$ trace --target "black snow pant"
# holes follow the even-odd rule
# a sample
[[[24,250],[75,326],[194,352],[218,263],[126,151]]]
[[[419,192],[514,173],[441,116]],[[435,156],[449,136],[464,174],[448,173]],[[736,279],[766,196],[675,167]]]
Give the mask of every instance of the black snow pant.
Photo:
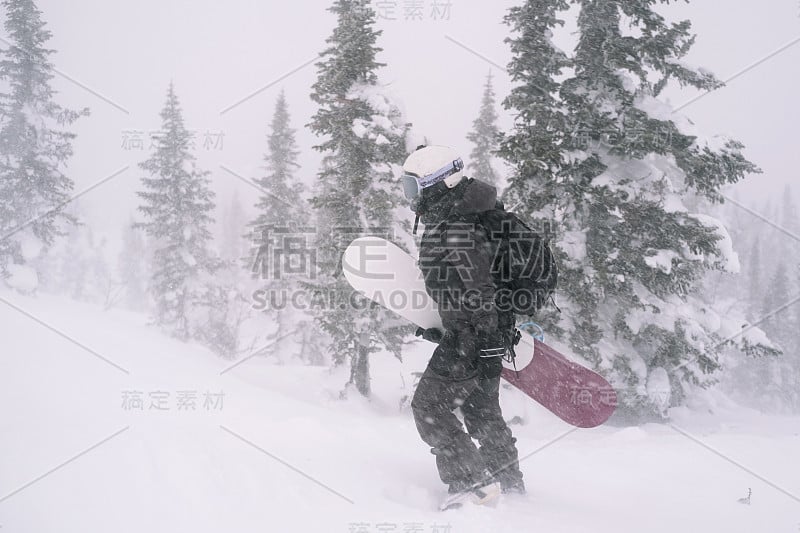
[[[521,486],[522,474],[519,468],[516,441],[502,416],[499,400],[500,378],[482,379],[476,375],[463,379],[459,379],[436,372],[430,364],[421,378],[411,403],[416,426],[422,439],[432,448],[441,480],[448,485],[450,492],[458,492],[477,482],[499,481],[503,489]],[[461,407],[467,433],[453,411]],[[436,350],[447,350],[446,342]],[[472,439],[477,440],[481,448],[476,447]],[[436,363],[436,351],[431,363]]]

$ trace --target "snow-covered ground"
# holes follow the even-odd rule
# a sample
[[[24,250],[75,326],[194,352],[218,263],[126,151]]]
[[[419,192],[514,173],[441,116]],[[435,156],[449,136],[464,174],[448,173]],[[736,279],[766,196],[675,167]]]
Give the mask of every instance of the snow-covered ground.
[[[427,447],[419,440],[409,410],[398,407],[411,382],[411,372],[423,369],[431,345],[411,348],[403,364],[387,355],[373,356],[374,401],[338,397],[348,374],[321,368],[273,364],[257,356],[235,366],[199,347],[165,338],[140,315],[43,295],[34,298],[0,290],[0,524],[3,532],[121,532],[270,531],[525,532],[800,532],[800,419],[764,415],[731,405],[714,395],[692,410],[673,411],[673,425],[573,430],[513,389],[502,391],[506,418],[521,417],[525,424],[514,425],[529,495],[503,499],[496,508],[468,508],[442,513],[435,509],[445,493]],[[751,504],[737,503],[752,488]],[[63,333],[71,342],[36,319]]]

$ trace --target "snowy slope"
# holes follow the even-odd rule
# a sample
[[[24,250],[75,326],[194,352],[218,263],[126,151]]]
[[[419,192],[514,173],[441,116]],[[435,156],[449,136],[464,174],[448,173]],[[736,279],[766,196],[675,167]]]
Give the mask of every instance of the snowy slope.
[[[347,374],[322,368],[275,365],[256,357],[226,371],[231,364],[198,347],[165,338],[137,314],[100,308],[50,296],[27,297],[0,291],[0,309],[0,524],[3,532],[364,531],[470,532],[475,531],[609,532],[646,531],[795,532],[800,524],[800,464],[795,460],[800,444],[800,419],[769,417],[721,403],[709,414],[707,406],[673,413],[675,428],[666,425],[574,431],[513,390],[503,390],[504,411],[526,419],[525,425],[514,425],[530,495],[502,500],[497,508],[471,508],[441,513],[435,510],[444,492],[427,447],[419,439],[409,412],[398,408],[413,371],[423,369],[430,346],[418,345],[402,364],[386,354],[373,357],[375,400],[338,399]],[[163,411],[150,407],[151,393],[168,392]],[[182,390],[196,393],[195,409],[177,403]],[[35,317],[92,350],[96,356],[31,319]],[[750,506],[736,503],[750,488],[754,491]],[[142,410],[130,408],[137,390],[144,402]]]

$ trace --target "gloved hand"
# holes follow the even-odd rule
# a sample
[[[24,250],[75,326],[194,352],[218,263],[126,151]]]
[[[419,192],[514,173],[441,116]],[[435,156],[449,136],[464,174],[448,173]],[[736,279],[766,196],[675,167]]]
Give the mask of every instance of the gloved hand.
[[[414,336],[421,337],[425,340],[438,344],[440,343],[444,335],[443,331],[438,328],[424,328],[418,327]]]
[[[479,372],[479,376],[484,379],[491,379],[499,377],[502,371],[502,361],[507,349],[504,335],[497,329],[480,337],[479,348],[480,346],[478,364]]]
[[[473,291],[468,291],[462,296],[462,301],[465,310],[469,312],[470,323],[473,329],[478,336],[484,336],[498,329],[498,313],[494,302],[492,298],[487,299],[482,297],[480,293]]]

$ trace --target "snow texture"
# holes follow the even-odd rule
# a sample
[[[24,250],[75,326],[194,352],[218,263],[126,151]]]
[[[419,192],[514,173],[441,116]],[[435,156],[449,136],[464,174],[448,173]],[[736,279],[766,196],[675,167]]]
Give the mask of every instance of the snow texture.
[[[672,250],[649,250],[645,252],[644,261],[648,266],[654,269],[657,269],[667,274],[671,273],[673,265],[673,260],[681,258],[679,254]]]
[[[428,447],[420,441],[410,413],[400,402],[433,350],[428,342],[409,348],[403,363],[382,352],[372,356],[374,398],[368,402],[355,395],[338,399],[349,370],[274,364],[258,356],[220,375],[230,364],[202,348],[165,337],[141,315],[48,296],[29,298],[5,290],[1,295],[129,370],[127,375],[6,306],[0,307],[0,320],[5,325],[4,352],[23,356],[0,358],[0,416],[4,430],[0,445],[0,521],[4,530],[26,532],[257,531],[381,531],[376,524],[394,524],[396,532],[415,522],[422,533],[434,531],[519,533],[525,531],[615,533],[631,531],[670,533],[677,531],[796,531],[799,463],[794,461],[800,433],[800,418],[769,416],[731,404],[724,396],[710,392],[694,399],[691,407],[671,410],[674,426],[651,424],[627,428],[609,426],[575,431],[553,442],[571,428],[514,389],[500,389],[504,416],[526,421],[513,426],[530,495],[502,497],[496,508],[468,507],[442,514],[436,508],[446,495]],[[660,394],[664,378],[654,369],[648,379],[647,391]],[[692,437],[759,475],[760,479],[696,443]],[[186,401],[178,408],[180,391],[197,392],[193,409]],[[205,393],[222,394],[222,404],[206,404]],[[153,407],[159,392],[167,394],[165,410]],[[41,479],[37,478],[73,456],[74,460]],[[130,407],[137,390],[143,402],[142,409]],[[753,489],[751,506],[736,502]]]
[[[35,269],[26,265],[12,264],[8,264],[7,269],[9,276],[5,281],[7,285],[23,293],[29,293],[35,291],[38,286],[39,280]]]
[[[720,238],[717,243],[720,253],[717,264],[726,271],[730,273],[738,273],[740,270],[740,263],[737,255],[733,248],[733,242],[724,224],[718,219],[706,214],[693,213],[691,216],[699,221],[706,226],[715,229]]]

